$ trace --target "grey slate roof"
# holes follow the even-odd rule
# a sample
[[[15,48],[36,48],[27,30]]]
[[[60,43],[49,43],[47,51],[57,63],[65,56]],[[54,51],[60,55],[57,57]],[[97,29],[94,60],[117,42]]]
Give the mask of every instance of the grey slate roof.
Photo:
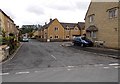
[[[84,29],[85,27],[85,22],[78,22],[78,28],[80,29]]]
[[[67,26],[72,29],[76,26],[77,26],[77,23],[62,23],[61,21],[61,24],[66,30]]]
[[[81,30],[82,29],[85,27],[85,23],[83,22],[80,22],[76,23],[61,23],[61,24],[65,29],[67,26],[72,29],[76,26]]]

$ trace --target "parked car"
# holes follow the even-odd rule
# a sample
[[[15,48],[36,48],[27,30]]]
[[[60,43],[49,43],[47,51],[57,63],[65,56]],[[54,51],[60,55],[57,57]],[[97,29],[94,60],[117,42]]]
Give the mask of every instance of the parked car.
[[[93,42],[87,38],[85,37],[75,37],[73,40],[73,44],[75,45],[79,45],[83,47],[92,47],[93,46]]]
[[[29,38],[25,37],[23,37],[22,41],[25,42],[29,42]]]

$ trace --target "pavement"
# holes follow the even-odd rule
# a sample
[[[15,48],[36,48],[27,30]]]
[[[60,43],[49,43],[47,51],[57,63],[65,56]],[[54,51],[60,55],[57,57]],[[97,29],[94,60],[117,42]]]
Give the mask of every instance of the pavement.
[[[74,46],[72,42],[64,42],[62,45],[62,46],[74,48],[86,51],[98,54],[104,55],[104,54],[110,57],[120,59],[120,55],[119,57],[120,53],[119,50],[106,48],[96,47],[86,47]]]

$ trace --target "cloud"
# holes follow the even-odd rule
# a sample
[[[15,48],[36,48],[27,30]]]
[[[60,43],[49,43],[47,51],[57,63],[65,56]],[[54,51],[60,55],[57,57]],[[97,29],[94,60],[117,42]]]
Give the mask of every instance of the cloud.
[[[67,11],[73,10],[73,8],[67,5],[53,5],[48,7],[56,10],[62,11],[66,10],[64,11],[69,10]]]
[[[43,15],[44,13],[44,9],[42,7],[36,6],[29,6],[27,9],[28,12],[33,13],[37,15]]]
[[[15,19],[16,17],[13,12],[7,9],[2,9],[5,13],[6,14],[12,19]]]
[[[85,10],[88,8],[88,4],[91,2],[76,2],[76,6],[78,9]]]

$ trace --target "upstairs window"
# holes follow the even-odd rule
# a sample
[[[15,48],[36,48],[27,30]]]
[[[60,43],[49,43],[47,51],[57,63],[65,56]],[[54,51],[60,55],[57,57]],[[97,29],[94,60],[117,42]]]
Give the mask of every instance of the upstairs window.
[[[55,31],[58,31],[58,29],[59,28],[55,27]]]
[[[66,30],[70,30],[69,25],[68,27],[67,25]]]
[[[2,22],[0,18],[0,20],[0,28],[1,30],[1,26]]]
[[[1,34],[2,31],[1,25],[2,23],[0,18],[0,20],[0,36],[2,33]]]
[[[94,14],[93,14],[89,16],[89,21],[91,24],[94,20]]]
[[[118,16],[118,9],[114,8],[116,9],[110,9],[109,12],[109,18],[114,18]]]

